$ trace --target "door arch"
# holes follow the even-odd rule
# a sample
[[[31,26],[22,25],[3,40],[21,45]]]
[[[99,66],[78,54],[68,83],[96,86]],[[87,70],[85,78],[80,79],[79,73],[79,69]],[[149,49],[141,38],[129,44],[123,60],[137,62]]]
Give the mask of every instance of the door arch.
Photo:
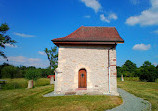
[[[85,69],[80,69],[78,73],[78,88],[87,88],[87,73]]]

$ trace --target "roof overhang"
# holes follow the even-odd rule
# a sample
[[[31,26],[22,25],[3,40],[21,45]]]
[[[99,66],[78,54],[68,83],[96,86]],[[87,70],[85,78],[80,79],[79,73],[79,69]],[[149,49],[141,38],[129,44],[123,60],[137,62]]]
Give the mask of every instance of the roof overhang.
[[[111,41],[54,41],[52,40],[53,43],[58,46],[61,45],[110,45],[111,44],[112,45],[120,43],[124,43],[124,41],[115,41],[117,42]]]

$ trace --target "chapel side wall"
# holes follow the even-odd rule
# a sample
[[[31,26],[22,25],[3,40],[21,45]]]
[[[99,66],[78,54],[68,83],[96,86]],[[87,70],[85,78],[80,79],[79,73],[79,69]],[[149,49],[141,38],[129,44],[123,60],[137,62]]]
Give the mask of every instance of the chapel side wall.
[[[118,95],[117,90],[117,76],[116,63],[116,47],[110,50],[110,93],[114,95]]]
[[[58,84],[55,84],[56,89],[60,90],[61,92],[62,93],[74,91],[78,88],[78,73],[79,69],[84,68],[86,69],[87,73],[87,90],[90,91],[97,91],[103,93],[108,93],[109,89],[108,88],[108,50],[111,46],[59,46],[58,66],[58,68],[60,71],[60,81],[58,78]],[[111,74],[111,91],[115,90],[116,88],[115,86],[116,80],[112,80],[117,78],[115,77],[117,76],[113,77]],[[112,50],[114,51],[110,51],[111,56],[110,59],[110,60],[114,60],[112,59],[116,58],[116,50]],[[112,68],[112,65],[111,67],[111,71],[113,74],[116,70],[116,66]],[[116,61],[112,61],[115,63],[116,65]]]

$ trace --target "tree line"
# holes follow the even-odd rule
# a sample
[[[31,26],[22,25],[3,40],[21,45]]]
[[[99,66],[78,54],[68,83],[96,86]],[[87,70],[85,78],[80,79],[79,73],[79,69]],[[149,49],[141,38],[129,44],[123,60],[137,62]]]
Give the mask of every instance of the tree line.
[[[153,82],[157,79],[158,79],[158,65],[156,66],[152,65],[152,63],[148,61],[145,61],[142,66],[138,67],[137,68],[136,64],[129,60],[128,60],[120,67],[121,66],[117,66],[117,76],[120,77],[121,77],[122,74],[124,77],[140,77],[138,78],[142,81]]]
[[[0,65],[0,78],[13,78],[11,79],[16,78],[23,78],[27,76],[29,76],[29,74],[27,73],[32,72],[36,72],[36,75],[35,76],[43,77],[44,78],[48,76],[49,75],[54,75],[54,68],[52,69],[50,69],[50,67],[43,69],[45,68],[37,68],[33,66],[27,66],[29,67],[23,66],[14,66],[7,63],[2,63],[4,64]]]

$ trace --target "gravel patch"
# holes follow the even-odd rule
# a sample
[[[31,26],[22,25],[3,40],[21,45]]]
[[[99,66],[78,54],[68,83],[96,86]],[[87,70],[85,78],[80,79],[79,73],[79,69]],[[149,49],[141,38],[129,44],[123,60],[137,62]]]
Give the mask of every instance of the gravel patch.
[[[47,94],[43,95],[43,97],[47,97],[56,96],[64,96],[64,94],[56,94],[53,92],[55,91],[51,92]]]
[[[122,89],[118,88],[118,91],[123,100],[123,104],[117,107],[110,110],[105,110],[108,111],[151,111],[151,105],[148,101],[144,100],[141,98],[137,97],[132,94],[131,94],[126,91]]]

